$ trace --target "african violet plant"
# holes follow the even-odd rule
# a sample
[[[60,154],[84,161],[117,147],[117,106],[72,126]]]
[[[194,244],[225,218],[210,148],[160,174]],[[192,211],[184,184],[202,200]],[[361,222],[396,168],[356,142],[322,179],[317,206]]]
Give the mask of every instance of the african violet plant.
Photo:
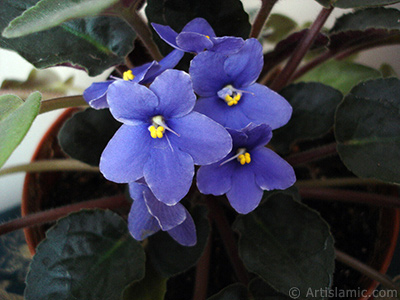
[[[269,15],[278,0],[262,0],[260,11],[250,19],[239,0],[146,1],[128,0],[18,0],[1,1],[1,46],[17,52],[39,69],[60,65],[82,69],[94,76],[111,67],[113,71],[107,81],[93,83],[79,96],[44,99],[37,91],[22,101],[17,95],[0,96],[0,162],[1,166],[21,140],[38,114],[59,108],[92,106],[75,114],[64,126],[59,135],[60,144],[69,158],[66,163],[86,169],[75,160],[95,166],[106,179],[125,186],[126,194],[89,202],[91,207],[117,209],[118,214],[109,210],[93,209],[73,212],[65,205],[62,215],[37,248],[26,279],[25,299],[207,299],[264,299],[309,298],[325,299],[324,293],[311,292],[330,289],[334,279],[334,260],[355,263],[354,259],[335,248],[329,225],[316,211],[301,201],[301,197],[360,202],[376,197],[371,205],[399,207],[396,198],[352,190],[327,188],[331,185],[399,184],[400,82],[388,66],[379,71],[354,63],[354,55],[369,48],[400,43],[400,11],[386,6],[400,1],[390,0],[319,0],[321,12],[308,28],[299,29],[287,16]],[[330,164],[319,164],[327,173],[316,175],[314,163],[336,154],[348,169],[343,177],[328,179]],[[1,233],[36,224],[35,218],[26,217],[0,226]],[[331,29],[324,26],[333,9],[354,8],[337,20]],[[370,276],[397,290],[396,284],[369,270]],[[39,222],[51,222],[60,217],[49,210]],[[51,162],[33,167],[34,171],[46,171]],[[1,170],[2,174],[11,173],[13,168]],[[262,46],[275,43],[271,51]],[[78,207],[86,209],[88,201]],[[357,262],[360,271],[366,267]]]

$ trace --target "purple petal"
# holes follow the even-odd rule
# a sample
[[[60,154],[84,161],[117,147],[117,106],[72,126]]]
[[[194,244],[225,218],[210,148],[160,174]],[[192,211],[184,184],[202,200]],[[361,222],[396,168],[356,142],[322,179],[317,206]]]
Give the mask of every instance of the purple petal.
[[[155,73],[160,70],[161,66],[155,61],[153,61],[137,67],[131,69],[133,75],[135,76],[132,81],[135,82],[140,83],[144,83],[147,79],[150,75],[151,76]]]
[[[180,135],[170,135],[171,142],[181,150],[190,154],[193,159],[195,164],[200,165],[210,164],[220,160],[230,152],[232,147],[232,141],[228,132],[219,124],[207,117],[196,112],[193,112],[183,117],[169,120],[168,125]]]
[[[294,184],[296,180],[295,174],[293,169],[291,165],[270,149],[266,148],[260,148],[251,152],[251,156],[252,160],[251,165],[256,177],[256,182],[262,189],[267,190],[280,189],[282,190],[288,188]]]
[[[251,150],[258,147],[262,147],[266,145],[271,140],[272,136],[272,130],[270,126],[265,124],[257,125],[250,123],[247,127],[243,129],[243,131],[246,135],[247,137],[245,147],[246,149]]]
[[[177,45],[182,49],[183,49],[188,52],[200,53],[206,49],[209,49],[213,47],[213,42],[208,38],[205,35],[197,33],[191,32],[183,32],[178,35],[178,36],[176,40]]]
[[[119,183],[126,183],[135,181],[143,176],[143,167],[149,156],[150,146],[150,142],[151,138],[146,125],[130,126],[122,125],[111,139],[101,155],[100,164],[100,170],[107,179]]]
[[[235,165],[231,163],[228,163],[221,165],[221,162],[233,156],[233,154],[227,157],[223,160],[214,164],[205,166],[201,166],[197,172],[196,178],[197,180],[197,186],[199,190],[202,194],[211,194],[217,196],[223,195],[229,191],[232,185],[232,180],[231,178],[234,173],[235,169]]]
[[[170,26],[153,23],[151,23],[152,26],[159,36],[167,43],[171,46],[175,48],[179,48],[178,47],[176,43],[176,39],[178,35]]]
[[[186,210],[182,204],[178,203],[176,205],[170,206],[167,205],[157,199],[149,189],[144,190],[144,199],[147,207],[151,215],[157,220],[159,225],[163,231],[169,230],[177,226],[183,222],[186,218]]]
[[[159,99],[159,105],[157,108],[158,113],[162,115],[165,119],[182,117],[192,111],[196,101],[196,97],[193,91],[190,75],[182,71],[169,69],[171,70],[167,70],[157,77],[151,85],[150,89]]]
[[[229,77],[233,79],[233,86],[238,89],[248,86],[256,81],[262,69],[263,65],[263,59],[262,46],[256,39],[252,38],[245,41],[244,45],[239,51],[234,54],[229,56],[226,60],[224,66],[225,71]]]
[[[240,100],[238,105],[232,106],[228,106],[225,101],[216,96],[212,97],[206,98],[200,98],[197,102],[194,110],[205,115],[209,117],[223,126],[228,127],[234,129],[239,129],[243,128],[248,125],[252,121],[242,112]]]
[[[149,213],[147,208],[142,195],[142,197],[135,197],[130,212],[128,216],[128,229],[131,234],[135,239],[140,241],[155,233],[160,230],[157,220]],[[144,190],[145,188],[144,186],[140,187],[140,184],[135,183],[131,183],[130,185],[130,189],[140,190]],[[133,188],[131,185],[138,185]]]
[[[189,72],[192,78],[194,91],[201,97],[207,97],[216,96],[218,91],[230,83],[231,79],[226,75],[224,68],[224,63],[226,59],[226,56],[219,53],[208,51],[198,54],[191,62]]]
[[[192,32],[201,34],[206,35],[210,37],[214,37],[216,36],[214,31],[210,25],[205,19],[201,18],[196,18],[189,22],[188,22],[182,30],[182,34],[184,32]]]
[[[150,118],[155,115],[155,109],[159,102],[157,96],[147,88],[144,86],[134,82],[122,80],[118,80],[111,84],[107,93],[107,99],[110,107],[110,111],[116,120],[129,125],[135,125],[144,123],[148,123]]]
[[[244,131],[251,126],[252,126],[252,122],[250,125],[245,128],[241,130],[237,130],[229,128],[227,128],[227,129],[231,136],[233,141],[233,148],[235,152],[238,148],[242,148],[247,146],[247,141],[248,137],[246,133]]]
[[[96,109],[99,109],[108,108],[108,102],[107,104],[106,94],[110,84],[114,82],[115,81],[109,81],[92,83],[92,85],[83,92],[83,96],[86,102],[92,107]]]
[[[169,133],[164,136],[164,138],[153,140],[153,146],[150,152],[150,156],[145,165],[143,170],[145,179],[156,198],[168,205],[174,205],[182,199],[187,193],[191,185],[194,172],[194,165],[192,157],[188,154],[181,151],[177,148],[172,148],[168,138]]]
[[[236,52],[242,48],[244,44],[244,40],[242,38],[236,37],[224,36],[226,37],[217,37],[211,38],[211,40],[214,44],[214,46],[210,49],[209,50],[223,54],[232,54],[232,53]]]
[[[270,126],[274,130],[286,124],[290,118],[292,113],[292,106],[281,96],[267,87],[257,83],[243,89],[249,93],[243,93],[242,98],[237,105],[248,118],[249,120],[258,125],[264,123]]]
[[[258,205],[262,199],[263,191],[256,183],[255,176],[253,172],[251,166],[252,162],[248,165],[240,166],[236,168],[235,172],[232,177],[232,185],[231,189],[227,193],[227,197],[231,205],[238,213],[242,214],[246,214],[254,210]]]
[[[185,221],[181,224],[168,231],[168,234],[175,240],[179,243],[184,246],[193,246],[197,243],[196,228],[193,220],[189,213],[186,210],[186,217]]]

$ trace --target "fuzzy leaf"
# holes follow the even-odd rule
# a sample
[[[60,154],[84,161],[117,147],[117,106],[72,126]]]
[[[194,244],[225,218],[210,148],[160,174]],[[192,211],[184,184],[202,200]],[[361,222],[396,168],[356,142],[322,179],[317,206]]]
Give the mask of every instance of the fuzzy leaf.
[[[314,82],[304,83],[293,84],[283,89],[280,93],[291,105],[293,109],[293,113],[291,119],[285,126],[274,131],[273,138],[271,142],[275,149],[279,152],[287,153],[292,143],[298,140],[313,139],[320,137],[331,129],[334,123],[334,116],[336,108],[344,96],[338,90],[323,84]]]
[[[292,298],[289,297],[284,295],[277,292],[263,280],[259,278],[254,278],[249,284],[249,291],[252,295],[254,299],[255,300],[288,300],[296,298],[296,294],[291,294]],[[295,293],[298,291],[294,289],[294,290],[291,291]]]
[[[101,11],[118,2],[118,0],[40,0],[37,4],[23,12],[22,14],[10,22],[8,26],[4,30],[2,35],[7,38],[14,38],[19,37],[36,32],[45,30],[59,25],[66,21],[72,19],[98,15]]]
[[[291,288],[295,287],[300,290],[300,299],[306,299],[307,289],[316,290],[327,288],[331,285],[334,268],[334,255],[333,240],[327,224],[317,212],[298,202],[288,195],[276,193],[250,214],[239,216],[232,227],[240,233],[239,244],[239,253],[248,270],[258,275],[279,292],[288,295]]]
[[[62,127],[58,136],[59,142],[64,152],[73,158],[94,166],[99,166],[100,157],[106,145],[120,126],[121,124],[113,118],[108,109],[96,110],[89,108],[84,111],[74,114]]]
[[[344,94],[346,94],[357,84],[362,81],[382,77],[381,73],[377,70],[366,66],[348,61],[341,61],[331,60],[315,68],[297,80],[297,82],[318,82],[332,87],[338,90]]]
[[[100,299],[115,300],[120,300],[125,286],[134,281],[143,278],[145,266],[145,252],[139,243],[131,237],[128,231],[126,222],[120,217],[111,211],[93,210],[83,210],[59,220],[56,225],[47,232],[46,239],[41,242],[37,248],[26,281],[25,299],[30,300],[40,299],[45,300],[71,300],[75,299],[96,300]]]
[[[263,32],[264,39],[271,42],[277,42],[283,39],[288,34],[297,27],[297,23],[293,20],[285,15],[277,14],[271,14],[268,19],[267,23],[265,25],[265,32]]]
[[[45,68],[57,65],[66,65],[85,70],[92,76],[98,75],[108,68],[123,62],[126,55],[132,50],[135,34],[125,22],[116,17],[102,17],[89,17],[65,22],[58,26],[45,31],[34,33],[23,37],[10,39],[0,36],[0,47],[16,51],[28,61],[38,68]],[[37,0],[2,0],[0,3],[0,32],[4,29],[12,19],[19,15],[24,11],[38,2]]]
[[[344,8],[361,8],[373,6],[382,6],[392,4],[399,2],[400,2],[399,0],[315,0],[318,2],[322,5],[326,7],[328,7],[332,5],[333,7]]]
[[[373,80],[361,83],[353,88],[338,107],[336,114],[335,132],[337,143],[337,149],[342,160],[347,167],[359,177],[379,179],[388,182],[400,183],[400,170],[398,167],[400,163],[400,153],[398,150],[400,146],[400,80],[395,78]]]
[[[41,95],[39,92],[35,92],[28,97],[25,102],[18,97],[13,95],[6,95],[0,96],[0,167],[2,167],[13,151],[21,142],[28,131],[33,121],[39,113],[40,102],[41,100]]]
[[[233,284],[225,288],[215,295],[211,296],[213,297],[208,298],[208,300],[246,300],[248,299],[247,295],[247,291],[246,287],[241,284],[236,283],[238,284]]]
[[[197,244],[192,247],[181,246],[165,232],[159,232],[149,238],[149,255],[155,269],[164,277],[169,277],[184,272],[195,264],[202,254],[208,239],[210,227],[206,214],[206,210],[201,207],[196,207],[192,214],[193,219],[195,223],[197,232]]]

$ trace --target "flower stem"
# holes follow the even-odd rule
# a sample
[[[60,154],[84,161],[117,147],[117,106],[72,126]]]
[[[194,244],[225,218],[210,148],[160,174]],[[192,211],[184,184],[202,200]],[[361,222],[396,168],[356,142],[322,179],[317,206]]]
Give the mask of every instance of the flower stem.
[[[252,38],[258,38],[262,30],[273,7],[276,3],[279,0],[262,0],[261,8],[260,9],[252,25],[251,31],[249,37]]]
[[[336,147],[336,143],[333,143],[326,145],[313,149],[298,153],[290,155],[284,159],[286,160],[286,161],[293,166],[295,166],[303,164],[323,158],[333,155],[337,153]]]
[[[130,26],[136,33],[147,49],[154,60],[160,61],[163,57],[154,41],[153,42],[152,35],[150,29],[142,18],[135,9],[128,9],[130,10],[125,9],[120,11],[120,15]]]
[[[196,279],[195,283],[193,300],[206,300],[207,296],[208,286],[209,271],[210,267],[211,245],[212,245],[211,236],[210,236],[207,242],[206,247],[196,266]]]
[[[379,282],[388,288],[393,289],[400,292],[400,287],[395,284],[387,275],[383,274],[354,258],[343,252],[339,250],[335,249],[336,260],[337,260],[347,265],[363,274],[368,277]]]
[[[213,197],[207,197],[206,202],[210,212],[210,215],[216,226],[222,239],[225,249],[229,257],[237,277],[240,282],[247,286],[249,282],[249,276],[247,271],[242,261],[239,256],[237,244],[232,230],[224,212],[217,199]]]
[[[352,203],[357,203],[376,206],[383,207],[400,208],[400,200],[398,197],[358,191],[340,189],[318,188],[308,188],[304,187],[299,189],[300,195],[304,198],[320,200],[325,201],[336,201]]]
[[[37,172],[60,171],[79,171],[96,172],[100,172],[98,167],[91,166],[76,160],[70,159],[52,159],[50,160],[42,160],[33,162],[26,164],[21,164],[6,168],[0,170],[0,176],[20,172]]]
[[[299,65],[301,61],[314,42],[320,31],[323,26],[330,15],[333,9],[333,7],[329,8],[323,8],[317,18],[311,26],[306,34],[295,49],[293,55],[289,59],[287,63],[279,75],[275,79],[271,84],[270,88],[276,91],[280,91],[290,80],[293,74]]]
[[[0,235],[1,235],[17,230],[27,227],[29,227],[40,224],[52,222],[73,212],[78,211],[82,209],[92,209],[96,208],[103,209],[111,209],[129,205],[127,200],[124,195],[119,195],[112,197],[104,198],[82,202],[61,207],[28,215],[24,217],[7,222],[0,225]]]
[[[87,106],[89,106],[88,105],[81,95],[76,95],[78,96],[71,96],[61,97],[44,100],[41,101],[41,103],[39,113],[40,114],[59,109],[72,107]]]

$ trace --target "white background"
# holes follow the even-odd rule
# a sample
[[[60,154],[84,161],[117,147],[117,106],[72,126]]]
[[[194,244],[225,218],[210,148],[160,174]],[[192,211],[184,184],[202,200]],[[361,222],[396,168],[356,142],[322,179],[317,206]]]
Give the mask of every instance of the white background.
[[[25,139],[15,151],[7,162],[5,167],[17,164],[30,162],[29,161],[41,137],[61,111],[57,111],[38,116]],[[322,7],[313,0],[281,0],[274,8],[273,13],[281,13],[286,15],[297,21],[300,24],[315,19]],[[0,83],[5,79],[10,79],[25,80],[33,67],[17,54],[6,50],[0,49]],[[0,210],[19,204],[21,199],[24,174],[20,173],[13,175],[7,175],[0,178]],[[384,62],[391,64],[400,75],[400,46],[391,46],[363,52],[359,57],[359,61],[370,66],[377,68]],[[102,75],[95,78],[89,78],[85,72],[64,67],[51,68],[57,71],[62,79],[67,79],[70,75],[74,76],[74,85],[82,90],[89,86],[91,82],[104,80],[111,71],[106,71]],[[333,24],[336,17],[349,11],[336,9],[330,17],[326,25],[329,28]],[[246,0],[242,1],[247,9],[257,8],[261,0]],[[400,9],[400,3],[394,6]]]

